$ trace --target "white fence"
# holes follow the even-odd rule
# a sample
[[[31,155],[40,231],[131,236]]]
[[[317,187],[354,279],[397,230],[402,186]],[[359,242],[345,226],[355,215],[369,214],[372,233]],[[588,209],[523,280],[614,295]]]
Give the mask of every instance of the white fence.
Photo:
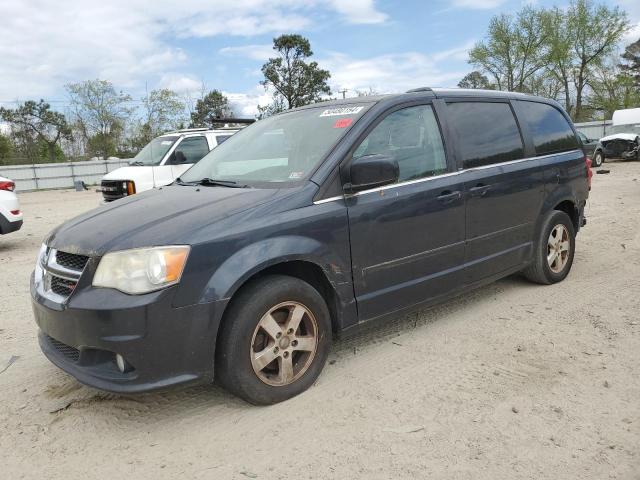
[[[613,126],[611,120],[604,121],[598,121],[575,123],[574,125],[578,131],[583,133],[589,138],[599,139],[607,135],[611,132]]]
[[[631,124],[615,125],[615,127],[610,119],[605,121],[585,122],[574,124],[577,130],[585,134],[588,138],[599,139],[610,134],[623,133],[636,133],[640,134],[640,124]]]
[[[0,175],[14,180],[16,184],[16,190],[23,191],[58,188],[74,188],[74,181],[83,181],[87,184],[98,184],[103,176],[107,173],[128,164],[128,159],[120,159],[116,160],[92,161],[82,161],[66,163],[54,163],[44,164],[0,166]]]

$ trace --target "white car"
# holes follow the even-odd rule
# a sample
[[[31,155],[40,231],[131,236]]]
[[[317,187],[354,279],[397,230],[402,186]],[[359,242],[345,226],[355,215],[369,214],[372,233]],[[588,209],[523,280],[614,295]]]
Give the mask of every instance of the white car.
[[[101,182],[101,190],[105,203],[115,200],[157,187],[164,186],[171,183],[211,150],[241,129],[237,127],[226,127],[219,129],[185,129],[161,135],[150,142],[129,162],[129,166],[117,169],[104,176]],[[248,120],[234,120],[234,123],[252,123]]]
[[[10,179],[0,176],[0,235],[2,235],[14,232],[20,229],[23,223],[23,215],[20,209],[18,198],[14,191],[15,189],[15,183]]]

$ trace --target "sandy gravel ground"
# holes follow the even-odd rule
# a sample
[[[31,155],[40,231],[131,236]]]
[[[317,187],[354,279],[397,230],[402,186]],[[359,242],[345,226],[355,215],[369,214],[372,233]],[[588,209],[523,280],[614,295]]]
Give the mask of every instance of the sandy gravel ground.
[[[323,478],[552,479],[640,479],[640,163],[605,164],[611,174],[594,176],[594,187],[587,211],[589,225],[579,234],[573,271],[563,284],[544,287],[530,284],[518,277],[509,278],[436,308],[406,317],[352,339],[337,341],[325,370],[315,386],[297,398],[272,407],[257,408],[243,403],[214,386],[126,398],[86,388],[48,362],[38,349],[27,283],[42,237],[58,223],[95,206],[99,198],[95,192],[54,191],[20,194],[26,220],[22,230],[0,240],[0,479],[106,478],[169,479]],[[3,371],[13,355],[20,357]]]

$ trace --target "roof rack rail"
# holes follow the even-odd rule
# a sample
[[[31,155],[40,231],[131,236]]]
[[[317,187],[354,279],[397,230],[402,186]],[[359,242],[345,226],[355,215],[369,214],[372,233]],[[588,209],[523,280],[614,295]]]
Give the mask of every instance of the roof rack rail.
[[[172,133],[183,133],[194,132],[205,131],[209,130],[209,128],[203,127],[195,127],[197,128],[192,128],[178,129],[171,132]]]
[[[428,92],[433,92],[432,88],[428,87],[418,87],[420,88],[411,89],[406,91],[405,93],[409,93]]]
[[[255,119],[245,118],[217,118],[219,119],[214,119],[215,123],[236,124],[250,124],[255,122],[256,120]]]

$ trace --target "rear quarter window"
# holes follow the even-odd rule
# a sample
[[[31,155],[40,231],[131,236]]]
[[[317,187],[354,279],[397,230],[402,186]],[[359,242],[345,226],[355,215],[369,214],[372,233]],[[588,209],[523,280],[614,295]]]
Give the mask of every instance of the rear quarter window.
[[[500,102],[456,102],[448,104],[447,109],[448,116],[458,135],[456,141],[457,147],[462,158],[463,168],[470,168],[522,159],[524,155],[524,149],[521,135],[513,113],[509,104]]]
[[[562,113],[557,109],[550,105],[542,103],[523,101],[518,101],[519,107],[519,115],[523,116],[523,120],[527,125],[532,138],[537,155],[542,155],[558,153],[573,150],[580,148],[578,141],[569,123]]]

